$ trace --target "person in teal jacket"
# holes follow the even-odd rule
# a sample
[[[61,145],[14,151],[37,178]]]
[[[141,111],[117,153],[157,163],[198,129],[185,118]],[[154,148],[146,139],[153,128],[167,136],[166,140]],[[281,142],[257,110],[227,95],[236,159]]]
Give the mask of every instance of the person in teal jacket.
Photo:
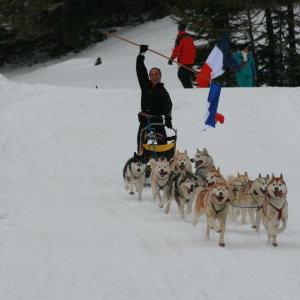
[[[245,44],[241,46],[241,50],[233,55],[233,59],[235,60],[237,64],[235,76],[236,76],[237,85],[240,87],[252,87],[254,86],[254,82],[255,80],[256,82],[257,78],[256,68],[254,60],[252,56],[249,52],[249,48],[247,44]]]

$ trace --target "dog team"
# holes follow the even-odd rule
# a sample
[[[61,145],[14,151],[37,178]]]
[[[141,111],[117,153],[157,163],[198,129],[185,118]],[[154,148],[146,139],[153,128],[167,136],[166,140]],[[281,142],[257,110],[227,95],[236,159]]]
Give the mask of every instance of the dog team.
[[[182,152],[177,151],[171,160],[163,159],[150,159],[148,163],[143,157],[134,153],[133,157],[127,161],[123,170],[123,175],[126,190],[131,194],[138,193],[138,200],[141,200],[146,177],[150,177],[153,200],[157,202],[167,215],[170,209],[171,203],[174,199],[177,204],[180,218],[185,220],[185,216],[193,213],[192,224],[196,226],[201,215],[206,215],[206,239],[210,239],[210,230],[214,230],[219,234],[219,246],[224,247],[225,243],[224,238],[227,216],[236,221],[240,215],[242,224],[246,224],[246,218],[249,217],[253,229],[259,232],[261,220],[268,235],[268,242],[277,247],[277,235],[286,229],[288,216],[287,187],[282,175],[278,177],[268,175],[264,177],[259,174],[256,179],[250,180],[247,173],[242,174],[238,172],[236,176],[230,175],[226,180],[219,169],[215,167],[213,159],[205,147],[201,150],[197,149],[194,158],[190,159],[186,150]]]

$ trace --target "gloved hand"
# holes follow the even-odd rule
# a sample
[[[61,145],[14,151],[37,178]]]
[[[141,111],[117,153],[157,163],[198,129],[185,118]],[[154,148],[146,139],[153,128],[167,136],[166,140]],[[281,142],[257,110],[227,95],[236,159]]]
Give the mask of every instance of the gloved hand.
[[[145,121],[145,117],[140,113],[138,113],[138,119],[140,123],[143,123]]]
[[[171,117],[166,117],[165,120],[165,126],[170,129],[174,128],[173,127],[172,124]]]
[[[173,59],[169,59],[168,64],[171,65],[173,64]]]
[[[148,49],[148,45],[142,45],[144,44],[140,45],[140,54],[145,53]]]

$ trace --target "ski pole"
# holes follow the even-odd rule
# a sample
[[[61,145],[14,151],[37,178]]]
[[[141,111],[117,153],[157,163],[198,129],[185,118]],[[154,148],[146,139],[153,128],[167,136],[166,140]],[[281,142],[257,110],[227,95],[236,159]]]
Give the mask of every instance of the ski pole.
[[[132,44],[139,47],[142,44],[139,44],[117,35],[110,32],[103,32],[101,33],[106,34],[122,40],[124,41]],[[197,75],[198,76],[200,76],[205,79],[209,81],[210,81],[210,79],[196,71],[191,68],[188,67],[176,61],[174,61],[176,64],[184,68]],[[170,60],[171,58],[164,55],[154,50],[148,48],[148,51],[150,51],[167,59]]]

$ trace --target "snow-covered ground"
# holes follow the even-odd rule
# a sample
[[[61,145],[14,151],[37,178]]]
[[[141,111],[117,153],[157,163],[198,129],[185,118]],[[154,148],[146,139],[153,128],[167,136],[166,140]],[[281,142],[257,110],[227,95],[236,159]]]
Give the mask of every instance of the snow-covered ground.
[[[214,233],[210,241],[205,241],[205,218],[201,217],[198,227],[193,227],[188,217],[186,221],[180,221],[176,205],[172,203],[170,214],[166,216],[152,200],[150,189],[145,189],[143,201],[139,202],[136,195],[129,196],[123,186],[122,170],[126,161],[134,152],[136,147],[137,115],[140,105],[140,94],[135,73],[135,60],[138,49],[121,41],[110,38],[84,52],[44,66],[1,72],[8,79],[0,78],[0,300],[127,299],[249,299],[299,300],[300,284],[300,207],[297,187],[299,183],[300,134],[300,88],[222,88],[219,112],[225,115],[225,123],[207,131],[201,131],[206,104],[208,89],[182,90],[176,75],[176,67],[167,65],[167,61],[150,53],[146,54],[146,66],[161,66],[164,81],[173,101],[173,124],[178,130],[178,150],[186,149],[192,157],[198,148],[206,147],[225,176],[246,170],[252,179],[259,174],[283,174],[288,186],[289,218],[287,231],[279,236],[277,249],[267,243],[265,230],[255,233],[249,224],[244,225],[228,220],[225,236],[226,248],[218,247],[218,234]],[[119,34],[136,42],[150,44],[150,48],[169,55],[177,28],[168,18],[125,30]],[[94,61],[99,55],[104,64],[94,67]]]

